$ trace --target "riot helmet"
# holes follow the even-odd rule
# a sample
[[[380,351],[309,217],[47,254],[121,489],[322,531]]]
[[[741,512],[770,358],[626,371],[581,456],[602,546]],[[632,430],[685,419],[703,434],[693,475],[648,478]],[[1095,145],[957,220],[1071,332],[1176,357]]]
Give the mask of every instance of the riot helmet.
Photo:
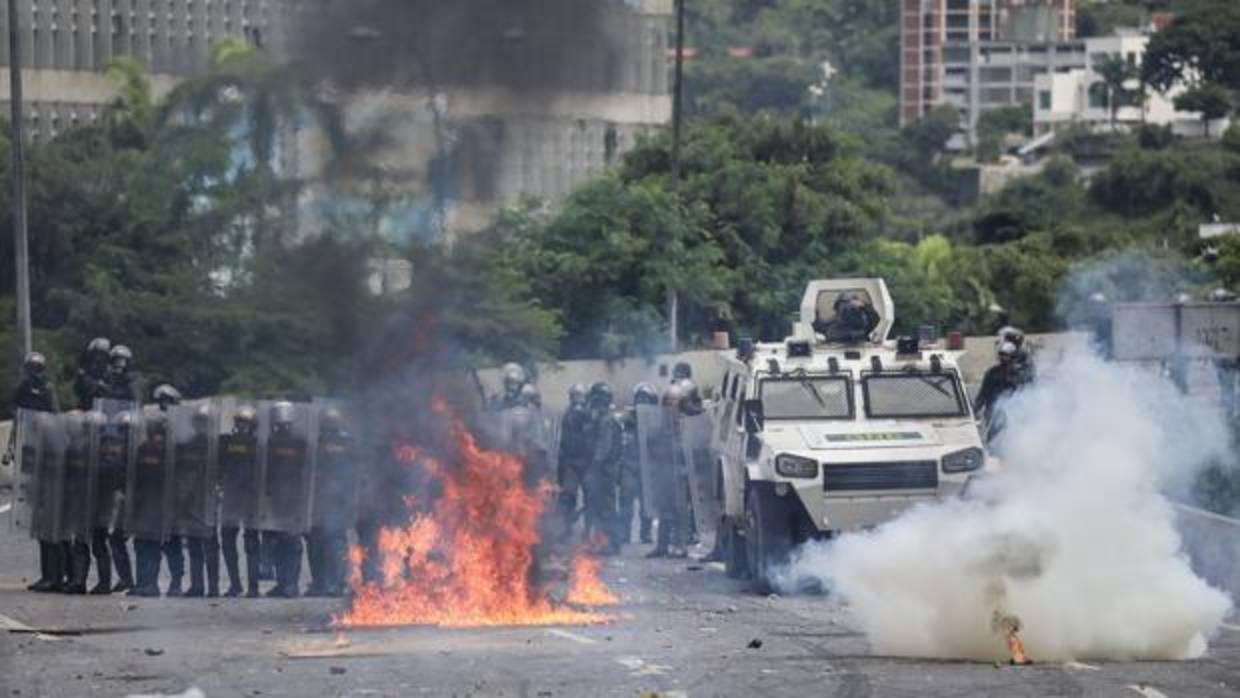
[[[502,370],[502,378],[505,394],[511,396],[517,396],[521,388],[527,381],[528,377],[525,369],[518,364],[514,363],[507,363]]]
[[[1009,343],[1014,344],[1018,351],[1023,347],[1025,336],[1022,330],[1013,326],[1006,326],[999,331],[998,336],[1001,343]]]
[[[112,347],[109,353],[109,361],[110,369],[116,373],[126,373],[129,369],[133,359],[132,351],[124,345],[117,345]]]
[[[1191,294],[1184,292],[1180,292],[1174,295],[1173,302],[1178,305],[1184,305],[1192,302],[1192,298]]]
[[[196,436],[203,436],[209,434],[212,417],[212,413],[211,408],[207,405],[200,405],[194,411],[191,417],[191,426]]]
[[[1015,359],[1019,353],[1019,349],[1014,343],[1005,341],[998,347],[998,357],[1000,362],[1005,364],[1009,363]]]
[[[27,377],[32,379],[41,378],[45,371],[46,367],[46,360],[43,354],[36,352],[31,352],[25,355],[23,362],[23,370]]]
[[[170,407],[180,404],[182,397],[179,391],[172,385],[165,383],[158,386],[152,391],[152,399],[158,405],[160,409],[165,411]]]
[[[1237,294],[1225,288],[1217,288],[1210,292],[1208,297],[1211,302],[1218,303],[1229,303],[1237,300]]]
[[[572,385],[569,390],[569,402],[570,406],[584,406],[587,400],[587,396],[588,388],[583,384],[578,383]]]
[[[590,407],[596,409],[605,409],[611,407],[614,399],[613,392],[610,386],[606,383],[601,381],[593,384],[589,392],[588,402]]]
[[[294,419],[294,406],[290,401],[276,401],[272,406],[270,413],[273,430],[283,432],[291,430]]]
[[[642,383],[635,386],[633,397],[633,405],[659,405],[659,395],[656,389],[648,383]]]
[[[127,433],[132,426],[134,419],[134,414],[130,411],[126,410],[122,410],[113,415],[111,422],[114,427],[123,433]]]
[[[233,423],[234,433],[245,434],[254,434],[257,428],[257,413],[253,406],[246,405],[239,408],[233,418]]]
[[[520,393],[523,404],[536,408],[541,409],[541,396],[538,390],[533,384],[527,383],[521,388]]]
[[[112,347],[109,339],[102,337],[97,337],[88,342],[87,351],[88,355],[107,357]]]

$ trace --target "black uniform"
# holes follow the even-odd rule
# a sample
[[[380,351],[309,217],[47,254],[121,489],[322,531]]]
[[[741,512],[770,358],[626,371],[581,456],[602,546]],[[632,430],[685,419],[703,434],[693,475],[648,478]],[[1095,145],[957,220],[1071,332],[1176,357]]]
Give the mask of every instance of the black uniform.
[[[591,426],[591,435],[593,439],[591,459],[584,478],[584,486],[586,502],[587,529],[601,533],[607,538],[605,553],[612,554],[618,553],[621,537],[618,527],[617,500],[620,478],[620,470],[623,453],[623,423],[611,409],[595,410]]]
[[[93,531],[91,547],[95,559],[98,582],[92,593],[102,594],[127,590],[133,586],[132,565],[127,546],[127,537],[121,520],[117,520],[109,534],[109,528],[118,493],[124,493],[126,488],[126,478],[128,434],[109,428],[100,436],[99,471],[96,494],[96,525]],[[111,572],[114,564],[119,580],[114,588],[111,584]]]
[[[62,553],[68,562],[66,593],[83,594],[87,592],[86,586],[90,568],[91,554],[85,533],[90,530],[89,522],[85,520],[87,513],[89,478],[88,457],[89,441],[71,440],[65,454],[65,480],[62,500],[67,523],[69,517],[75,517],[78,525],[66,526],[67,532],[66,539],[62,544]]]
[[[221,437],[219,462],[222,497],[221,508],[221,547],[230,582],[228,596],[238,596],[242,590],[237,541],[241,526],[245,524],[244,545],[247,566],[246,587],[248,597],[256,597],[259,593],[261,542],[259,531],[249,525],[256,512],[258,456],[257,437],[251,433],[235,432]]]
[[[88,357],[78,370],[74,382],[74,391],[79,410],[91,410],[96,400],[107,398],[109,394],[107,365],[105,361],[92,360]]]
[[[344,430],[323,431],[319,438],[315,494],[313,506],[314,521],[306,540],[311,579],[308,595],[340,596],[345,592],[347,577],[347,532],[357,521],[357,467],[353,436]]]
[[[149,436],[137,447],[136,460],[136,481],[132,489],[134,500],[128,505],[142,521],[134,521],[134,546],[136,562],[135,586],[129,593],[138,596],[158,596],[160,592],[158,585],[161,551],[165,545],[162,536],[154,533],[163,527],[167,448],[164,435]],[[172,569],[170,559],[170,572],[174,577],[176,586],[169,589],[180,587],[179,570]]]
[[[197,435],[187,442],[178,444],[176,450],[175,515],[179,524],[174,530],[184,536],[189,555],[190,569],[190,586],[185,596],[196,597],[206,596],[213,597],[219,596],[219,539],[213,527],[201,518],[204,493],[214,485],[207,480],[208,441],[206,435]]]
[[[631,409],[624,413],[622,420],[623,431],[622,438],[622,458],[619,489],[620,495],[618,531],[621,543],[631,543],[631,531],[633,515],[637,510],[640,515],[640,540],[644,543],[651,542],[652,519],[647,515],[642,495],[641,467],[636,412]]]
[[[1015,392],[1031,380],[1031,375],[1014,359],[1009,363],[999,363],[987,370],[975,401],[975,412],[985,420],[988,426],[987,439],[994,438],[1004,426],[996,408],[1001,400]]]
[[[589,464],[592,454],[591,449],[592,417],[588,408],[583,405],[573,404],[567,409],[562,419],[559,449],[558,482],[560,490],[559,499],[559,507],[564,520],[565,532],[571,530],[578,500],[578,492],[582,485],[583,475]]]
[[[303,505],[305,493],[302,488],[309,467],[307,443],[303,438],[289,432],[273,431],[268,442],[267,497],[273,511],[282,512],[296,512]],[[264,532],[264,538],[270,536],[272,540],[272,559],[276,574],[276,586],[269,595],[291,598],[298,595],[303,551],[301,534],[289,532]]]
[[[59,413],[59,403],[54,389],[43,376],[27,376],[18,385],[13,400],[13,408],[53,413]],[[28,588],[37,591],[58,591],[64,588],[67,562],[62,546],[55,542],[39,540],[40,562],[40,579]],[[38,467],[33,462],[33,448],[29,453],[23,454],[22,463],[27,467]],[[10,433],[9,449],[12,450],[16,429]]]
[[[103,386],[103,398],[139,404],[141,402],[137,376],[131,371],[118,372],[110,369],[106,374]]]

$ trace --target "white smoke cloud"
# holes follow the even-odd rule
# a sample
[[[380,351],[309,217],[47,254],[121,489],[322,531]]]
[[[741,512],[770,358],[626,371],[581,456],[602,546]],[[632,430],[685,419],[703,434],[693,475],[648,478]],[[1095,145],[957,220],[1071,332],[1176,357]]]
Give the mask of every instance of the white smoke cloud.
[[[1223,454],[1230,443],[1219,413],[1193,405],[1165,382],[1146,371],[1104,363],[1093,356],[1068,356],[1050,365],[1039,365],[1039,381],[1008,402],[1008,428],[995,448],[1004,458],[1004,470],[977,489],[970,501],[953,500],[919,508],[871,532],[846,535],[830,543],[809,543],[795,557],[787,579],[815,579],[845,600],[878,654],[992,660],[1008,658],[1004,638],[991,628],[996,612],[1016,616],[1023,624],[1022,637],[1032,659],[1044,661],[1086,660],[1185,659],[1203,655],[1208,639],[1231,610],[1230,598],[1194,575],[1183,552],[1171,503],[1160,493],[1192,476],[1205,461]]]

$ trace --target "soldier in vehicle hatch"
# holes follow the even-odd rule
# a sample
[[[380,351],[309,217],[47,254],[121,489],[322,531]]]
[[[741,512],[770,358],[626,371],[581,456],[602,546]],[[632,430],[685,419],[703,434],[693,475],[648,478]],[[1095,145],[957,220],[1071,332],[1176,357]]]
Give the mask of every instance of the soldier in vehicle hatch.
[[[849,344],[856,344],[866,342],[879,324],[880,318],[872,303],[865,298],[863,294],[844,292],[837,297],[833,305],[833,318],[827,322],[819,321],[814,323],[815,332],[825,335],[828,341]]]
[[[252,526],[257,512],[258,458],[257,414],[253,407],[245,406],[239,408],[233,419],[233,430],[220,438],[220,481],[221,511],[220,516],[221,548],[230,583],[225,596],[238,597],[243,591],[237,544],[238,535],[244,525],[244,549],[247,569],[245,592],[247,597],[255,598],[259,596],[261,541],[259,531]]]

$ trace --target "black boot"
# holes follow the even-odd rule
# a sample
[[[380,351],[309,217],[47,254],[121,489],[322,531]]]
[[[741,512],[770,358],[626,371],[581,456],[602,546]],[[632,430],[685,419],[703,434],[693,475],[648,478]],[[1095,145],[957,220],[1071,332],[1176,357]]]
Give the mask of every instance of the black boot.
[[[652,519],[648,517],[641,517],[640,540],[641,544],[650,544],[652,541],[651,533],[652,525]]]
[[[210,536],[203,540],[203,550],[205,558],[205,567],[207,588],[206,593],[207,598],[218,598],[220,594],[219,586],[220,570],[219,540],[213,531]]]
[[[62,543],[51,543],[48,548],[50,553],[49,570],[52,583],[47,587],[46,591],[56,593],[62,592],[66,589],[68,572],[67,545]]]
[[[67,544],[69,549],[67,563],[68,580],[63,590],[66,594],[82,595],[86,594],[90,565],[90,549],[84,542],[76,541]]]
[[[244,535],[244,546],[246,558],[246,575],[247,587],[246,596],[251,599],[260,597],[259,583],[261,576],[261,546],[258,532],[247,531]]]
[[[27,590],[35,592],[45,592],[49,590],[53,583],[51,576],[51,554],[49,550],[49,544],[42,541],[38,541],[39,553],[40,577],[33,583],[27,586]]]
[[[221,536],[219,542],[229,580],[229,589],[224,595],[228,597],[237,597],[243,593],[243,586],[240,571],[239,559],[237,547],[238,528],[232,527],[223,527],[221,531]]]
[[[204,574],[205,561],[203,557],[202,539],[195,537],[191,537],[186,540],[189,553],[189,561],[190,585],[184,594],[185,597],[200,598],[205,595]]]
[[[125,591],[133,587],[134,580],[133,565],[128,548],[127,537],[123,530],[118,528],[109,536],[108,540],[114,567],[117,573],[118,581],[113,588],[113,593]]]
[[[95,529],[92,534],[91,552],[94,556],[97,578],[97,584],[88,591],[92,595],[104,595],[112,593],[111,573],[112,569],[112,560],[108,546],[106,529]]]

